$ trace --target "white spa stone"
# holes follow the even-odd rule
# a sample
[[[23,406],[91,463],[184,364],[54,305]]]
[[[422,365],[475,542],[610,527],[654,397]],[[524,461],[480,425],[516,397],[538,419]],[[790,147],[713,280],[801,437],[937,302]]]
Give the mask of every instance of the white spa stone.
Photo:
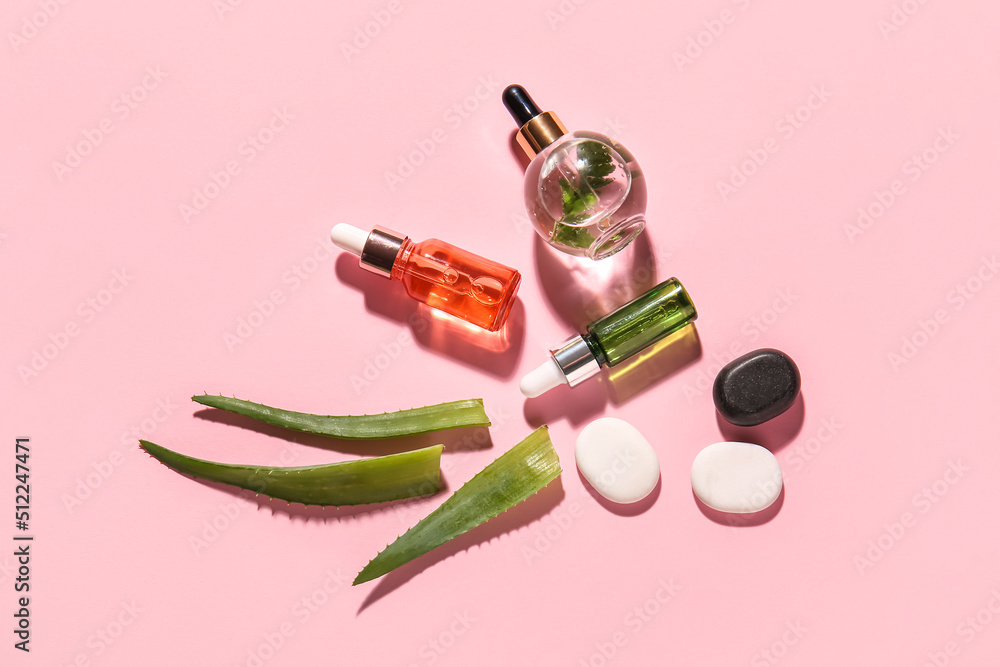
[[[628,422],[614,418],[601,418],[590,423],[581,431],[576,441],[575,454],[577,464],[582,475],[604,498],[616,503],[633,503],[643,499],[656,487],[660,473],[656,453],[640,432]]]
[[[766,509],[779,497],[782,487],[782,474],[778,461],[770,451],[760,445],[737,442],[720,442],[707,446],[696,456],[692,465],[691,480],[693,491],[703,504],[715,510],[730,513],[752,513]]]

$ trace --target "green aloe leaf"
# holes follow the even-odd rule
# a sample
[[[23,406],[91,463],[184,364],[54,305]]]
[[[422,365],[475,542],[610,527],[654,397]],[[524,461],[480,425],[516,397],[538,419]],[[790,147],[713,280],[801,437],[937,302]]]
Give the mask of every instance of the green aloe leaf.
[[[617,169],[610,148],[602,142],[591,140],[581,142],[576,146],[579,183],[575,186],[565,178],[560,179],[561,194],[564,218],[570,218],[581,213],[598,202],[600,190],[614,181],[609,176]]]
[[[140,446],[154,458],[173,470],[204,480],[232,485],[274,498],[310,505],[353,505],[373,503],[432,494],[440,489],[440,457],[443,446],[437,445],[406,452],[377,457],[320,465],[296,467],[273,467],[225,464],[190,457],[141,439]]]
[[[551,238],[552,242],[568,246],[584,248],[590,248],[596,240],[586,227],[578,227],[562,223],[557,221],[554,226]]]
[[[543,488],[561,473],[559,460],[548,435],[547,427],[543,426],[495,460],[459,489],[440,506],[379,553],[358,575],[353,583],[357,585],[375,579],[453,539],[516,505]]]
[[[461,427],[490,425],[490,421],[484,410],[482,399],[461,400],[373,415],[321,415],[284,410],[241,399],[206,394],[191,397],[195,402],[252,418],[270,424],[298,431],[347,439],[377,439],[413,435]]]
[[[598,204],[600,190],[614,181],[610,176],[617,169],[610,148],[602,142],[592,140],[579,143],[576,148],[579,182],[575,185],[565,178],[560,178],[559,183],[561,189],[562,217],[555,222],[551,238],[551,242],[571,247],[590,248],[596,240],[587,227],[579,226],[573,223],[584,223],[591,215],[586,212]]]

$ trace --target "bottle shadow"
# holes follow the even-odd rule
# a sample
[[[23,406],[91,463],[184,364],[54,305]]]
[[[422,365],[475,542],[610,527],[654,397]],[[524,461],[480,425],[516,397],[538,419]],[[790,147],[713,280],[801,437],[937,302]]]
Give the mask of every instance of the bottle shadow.
[[[523,417],[534,428],[566,418],[574,427],[590,421],[604,412],[608,402],[607,393],[601,383],[596,378],[572,388],[565,384],[561,384],[549,391],[535,398],[526,399],[523,406]]]
[[[782,508],[785,497],[785,486],[783,485],[778,497],[769,507],[757,512],[744,514],[723,512],[709,507],[702,502],[692,490],[692,495],[700,511],[708,518],[715,523],[729,527],[736,528],[760,526],[769,522],[775,518]]]
[[[619,516],[630,517],[640,515],[651,509],[660,495],[662,484],[662,475],[658,480],[653,490],[644,498],[634,503],[623,504],[612,501],[601,495],[583,475],[577,467],[578,474],[585,488],[595,501],[610,512]]]
[[[526,421],[535,428],[565,418],[574,426],[589,421],[603,413],[609,402],[621,406],[698,360],[703,353],[697,330],[693,323],[675,332],[624,363],[612,368],[603,368],[600,375],[573,388],[562,384],[540,396],[525,401],[523,411]]]
[[[488,427],[463,427],[415,435],[374,439],[345,439],[296,431],[265,423],[249,417],[214,408],[206,408],[193,413],[196,418],[240,428],[302,445],[363,456],[379,456],[422,448],[443,443],[445,453],[491,448],[493,445]]]
[[[615,310],[656,285],[657,267],[647,231],[641,234],[626,247],[611,257],[597,261],[564,253],[548,245],[539,235],[535,235],[534,255],[538,280],[550,310],[575,330],[582,330],[589,323]]]
[[[511,378],[518,365],[523,347],[525,328],[525,311],[520,299],[515,300],[504,326],[498,332],[490,332],[420,303],[409,297],[402,287],[359,267],[356,258],[344,252],[336,259],[335,268],[338,280],[363,293],[366,312],[406,325],[409,329],[395,339],[383,344],[387,348],[405,346],[413,342],[437,354],[503,379]],[[392,358],[391,350],[385,352]]]
[[[482,524],[384,575],[360,606],[355,616],[359,615],[369,607],[394,591],[428,568],[460,552],[485,543],[537,521],[550,512],[564,500],[565,493],[560,476],[528,499]]]
[[[696,325],[692,323],[687,325],[617,366],[605,369],[605,374],[601,379],[606,386],[610,400],[616,405],[622,405],[636,396],[646,391],[700,359],[702,355],[702,347]]]
[[[514,160],[518,163],[523,174],[526,170],[531,161],[531,160],[517,142],[517,137],[520,129],[511,131],[508,140],[508,148]]]
[[[801,430],[805,416],[805,401],[801,389],[792,406],[782,414],[762,424],[749,427],[737,426],[730,423],[716,410],[716,419],[721,433],[726,441],[753,443],[765,447],[773,453],[777,453],[796,437]]]

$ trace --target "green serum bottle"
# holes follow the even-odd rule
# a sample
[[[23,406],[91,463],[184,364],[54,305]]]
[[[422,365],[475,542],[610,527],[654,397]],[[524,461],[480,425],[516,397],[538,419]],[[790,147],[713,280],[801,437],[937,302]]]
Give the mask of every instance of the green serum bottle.
[[[551,356],[545,363],[523,377],[519,389],[527,398],[534,398],[561,384],[567,384],[572,387],[597,374],[602,366],[613,367],[695,320],[698,314],[687,292],[676,278],[671,278],[657,285],[623,306],[588,325],[584,334],[573,336],[557,347],[550,350]]]

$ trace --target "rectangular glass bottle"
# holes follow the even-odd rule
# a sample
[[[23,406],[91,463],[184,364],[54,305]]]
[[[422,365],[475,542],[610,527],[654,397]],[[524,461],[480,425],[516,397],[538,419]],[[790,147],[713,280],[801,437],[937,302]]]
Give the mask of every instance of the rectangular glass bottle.
[[[658,285],[620,308],[588,325],[587,332],[583,337],[602,365],[613,366],[660,340],[696,318],[696,310],[690,298],[680,282],[673,278]]]

